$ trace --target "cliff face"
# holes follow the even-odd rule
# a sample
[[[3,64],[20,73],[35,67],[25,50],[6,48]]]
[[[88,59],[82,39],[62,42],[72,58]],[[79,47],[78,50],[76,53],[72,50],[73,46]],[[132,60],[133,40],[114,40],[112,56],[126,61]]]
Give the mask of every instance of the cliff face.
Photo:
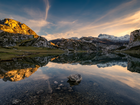
[[[129,44],[134,42],[135,41],[140,41],[140,30],[136,30],[132,32],[131,31],[130,37]]]
[[[140,30],[136,30],[132,32],[131,31],[129,43],[126,49],[126,50],[130,49],[134,49],[132,48],[140,46]]]
[[[15,20],[6,18],[4,20],[0,20],[0,30],[2,30],[6,32],[13,33],[17,33],[15,34],[19,33],[18,34],[30,35],[34,35],[34,38],[38,38],[39,36],[31,29],[26,25],[23,23],[21,23]]]

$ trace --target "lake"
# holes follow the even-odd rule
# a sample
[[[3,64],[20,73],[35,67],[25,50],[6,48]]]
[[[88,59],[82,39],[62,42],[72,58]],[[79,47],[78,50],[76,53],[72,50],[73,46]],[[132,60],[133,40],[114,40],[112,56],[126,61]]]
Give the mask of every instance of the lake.
[[[123,54],[108,54],[104,55],[92,53],[77,53],[73,54],[66,54],[50,56],[45,57],[45,56],[40,57],[28,58],[13,59],[13,61],[6,61],[0,62],[0,105],[11,105],[15,104],[20,105],[140,105],[140,63],[140,58],[133,57],[129,55]],[[73,74],[79,74],[82,76],[82,80],[79,82],[74,82],[68,81],[68,76]]]

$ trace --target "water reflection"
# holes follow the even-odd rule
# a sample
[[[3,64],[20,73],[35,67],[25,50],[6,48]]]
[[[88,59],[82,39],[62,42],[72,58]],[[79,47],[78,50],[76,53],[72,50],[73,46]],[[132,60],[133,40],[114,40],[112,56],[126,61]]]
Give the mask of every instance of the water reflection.
[[[112,54],[102,55],[98,55],[93,53],[87,54],[89,53],[76,53],[74,54],[64,54],[56,56],[39,57],[29,58],[25,58],[19,59],[15,61],[10,61],[0,62],[0,78],[4,80],[2,81],[19,81],[23,79],[27,78],[38,70],[39,67],[45,66],[49,63],[47,62],[52,62],[56,63],[65,64],[69,63],[70,64],[75,65],[79,64],[84,65],[97,65],[98,69],[99,68],[111,67],[117,65],[123,67],[128,67],[126,68],[132,72],[135,72],[140,73],[140,58],[135,58],[129,55],[120,55]]]
[[[26,78],[27,78],[38,70],[38,68],[48,64],[48,63],[53,57],[54,56],[49,56],[47,57],[42,57],[28,58],[16,59],[18,60],[10,61],[0,62],[0,78],[4,80],[2,81],[11,81],[13,82],[22,80]]]
[[[139,99],[140,95],[140,87],[139,66],[140,62],[139,58],[135,58],[129,55],[125,55],[121,54],[122,55],[110,54],[104,55],[96,54],[79,53],[75,54],[64,54],[56,56],[39,57],[29,58],[24,58],[11,61],[0,62],[0,77],[4,81],[0,80],[0,104],[5,105],[7,104],[10,105],[13,101],[20,100],[19,102],[26,105],[31,104],[35,104],[40,105],[47,104],[51,105],[56,104],[66,104],[70,105],[71,104],[84,105],[86,104],[91,105],[95,104],[102,105],[132,105],[136,105],[140,103]],[[68,81],[67,77],[72,74],[81,74],[83,79],[79,82],[75,83],[75,82]]]

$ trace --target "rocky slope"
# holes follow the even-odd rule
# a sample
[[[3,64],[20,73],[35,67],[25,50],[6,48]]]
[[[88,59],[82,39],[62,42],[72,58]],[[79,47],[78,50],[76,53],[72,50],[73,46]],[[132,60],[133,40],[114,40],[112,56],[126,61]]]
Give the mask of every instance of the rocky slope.
[[[43,37],[39,36],[31,29],[26,25],[17,21],[12,19],[7,19],[7,18],[3,20],[0,20],[0,46],[3,47],[19,46],[27,46],[42,47],[46,47],[51,48],[55,45],[53,45],[47,41],[48,40]]]
[[[62,49],[67,49],[72,51],[77,50],[81,50],[92,51],[96,51],[96,47],[95,44],[92,43],[79,40],[67,39],[57,39],[55,40],[54,40],[49,41],[53,43]]]
[[[84,50],[99,51],[107,52],[113,50],[114,50],[128,44],[129,41],[124,41],[118,42],[106,39],[101,39],[94,37],[84,37],[78,38],[80,39],[73,37],[75,38],[71,37],[73,38],[65,39],[57,39],[49,41],[52,42],[57,45],[61,48],[65,49],[80,50]]]
[[[26,25],[23,23],[21,23],[15,20],[7,18],[6,18],[2,20],[0,20],[0,30],[2,30],[6,32],[13,33],[17,33],[15,34],[19,33],[18,34],[28,35],[32,35],[35,37],[33,38],[38,38],[39,36],[31,29]]]
[[[17,34],[6,32],[5,33],[4,31],[0,33],[0,46],[4,47],[19,46],[27,46],[42,47],[48,47],[49,48],[53,45],[49,45],[51,44],[47,41],[48,40],[40,36],[38,38],[34,38],[34,36],[33,35],[29,35]]]
[[[126,46],[127,47],[121,50],[139,50],[140,46],[140,30],[136,30],[132,32],[131,31],[130,38],[128,45]]]
[[[135,47],[136,46],[140,46],[140,30],[136,30],[132,32],[131,31],[130,38],[128,48]]]

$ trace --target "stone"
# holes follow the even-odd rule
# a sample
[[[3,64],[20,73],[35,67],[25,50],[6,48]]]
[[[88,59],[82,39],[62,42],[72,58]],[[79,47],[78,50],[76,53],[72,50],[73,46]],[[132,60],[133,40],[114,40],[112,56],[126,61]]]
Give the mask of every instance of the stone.
[[[13,105],[19,104],[21,101],[20,99],[14,99],[12,102]]]
[[[58,84],[58,82],[56,81],[53,82],[56,84]]]
[[[60,87],[55,88],[58,90],[60,90]]]
[[[43,93],[44,91],[45,90],[40,90],[35,93],[38,94],[38,95]]]
[[[80,82],[82,79],[81,75],[79,74],[74,74],[67,77],[70,81],[76,82]]]
[[[61,86],[63,86],[63,84],[58,85]]]

